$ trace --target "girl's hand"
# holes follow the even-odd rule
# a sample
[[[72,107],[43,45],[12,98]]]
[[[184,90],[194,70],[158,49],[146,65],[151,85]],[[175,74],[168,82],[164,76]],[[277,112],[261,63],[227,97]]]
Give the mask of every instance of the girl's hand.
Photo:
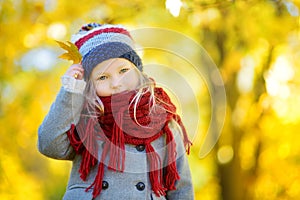
[[[84,75],[84,70],[81,64],[73,64],[73,66],[72,64],[66,72],[65,75],[72,77],[76,78],[74,79],[82,80]]]

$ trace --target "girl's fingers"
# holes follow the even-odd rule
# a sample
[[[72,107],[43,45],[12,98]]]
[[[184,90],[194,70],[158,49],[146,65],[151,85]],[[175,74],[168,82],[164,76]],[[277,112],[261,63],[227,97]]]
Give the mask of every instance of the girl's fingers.
[[[84,71],[83,67],[79,64],[73,64],[73,66],[72,64],[66,72],[65,75],[73,77],[76,79],[80,79],[79,80],[83,79]]]
[[[77,70],[83,72],[84,70],[82,66],[78,64],[74,65],[73,64],[70,68],[74,70]]]
[[[79,80],[83,79],[83,72],[74,70],[73,78],[74,77],[76,79],[81,79]]]

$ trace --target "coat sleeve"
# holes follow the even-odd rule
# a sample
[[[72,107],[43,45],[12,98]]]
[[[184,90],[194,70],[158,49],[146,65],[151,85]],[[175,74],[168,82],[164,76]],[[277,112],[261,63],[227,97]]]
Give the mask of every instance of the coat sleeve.
[[[172,190],[167,192],[167,199],[170,200],[184,199],[185,200],[193,200],[194,198],[194,192],[192,183],[192,179],[189,165],[185,149],[183,143],[182,138],[182,134],[181,129],[178,124],[174,121],[173,121],[169,123],[169,126],[173,133],[175,138],[176,143],[177,157],[176,164],[180,179],[175,182],[175,184],[176,190]]]
[[[62,86],[57,96],[48,113],[39,127],[38,132],[38,143],[37,141],[38,150],[43,154],[48,157],[56,159],[64,159],[69,160],[73,158],[75,154],[74,150],[71,146],[66,133],[70,128],[71,124],[75,124],[78,122],[79,118],[81,112],[84,99],[83,95],[79,93],[75,93],[68,91]]]

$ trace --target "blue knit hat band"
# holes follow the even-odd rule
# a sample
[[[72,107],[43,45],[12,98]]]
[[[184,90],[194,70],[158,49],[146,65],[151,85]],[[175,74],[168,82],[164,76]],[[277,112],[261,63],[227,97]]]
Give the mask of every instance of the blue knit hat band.
[[[108,42],[110,43],[105,43],[98,46],[85,55],[82,60],[82,65],[85,70],[84,77],[85,80],[88,80],[93,69],[100,63],[106,60],[114,58],[122,58],[126,59],[131,62],[141,71],[143,70],[142,62],[140,58],[137,54],[131,47],[124,43],[118,42]]]

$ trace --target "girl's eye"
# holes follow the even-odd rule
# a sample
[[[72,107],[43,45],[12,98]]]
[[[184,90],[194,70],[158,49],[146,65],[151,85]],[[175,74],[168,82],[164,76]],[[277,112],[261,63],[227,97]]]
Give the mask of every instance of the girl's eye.
[[[128,71],[130,69],[128,68],[122,68],[120,71],[120,73],[124,73]]]
[[[98,77],[98,80],[106,80],[108,77],[104,75],[102,75]]]

